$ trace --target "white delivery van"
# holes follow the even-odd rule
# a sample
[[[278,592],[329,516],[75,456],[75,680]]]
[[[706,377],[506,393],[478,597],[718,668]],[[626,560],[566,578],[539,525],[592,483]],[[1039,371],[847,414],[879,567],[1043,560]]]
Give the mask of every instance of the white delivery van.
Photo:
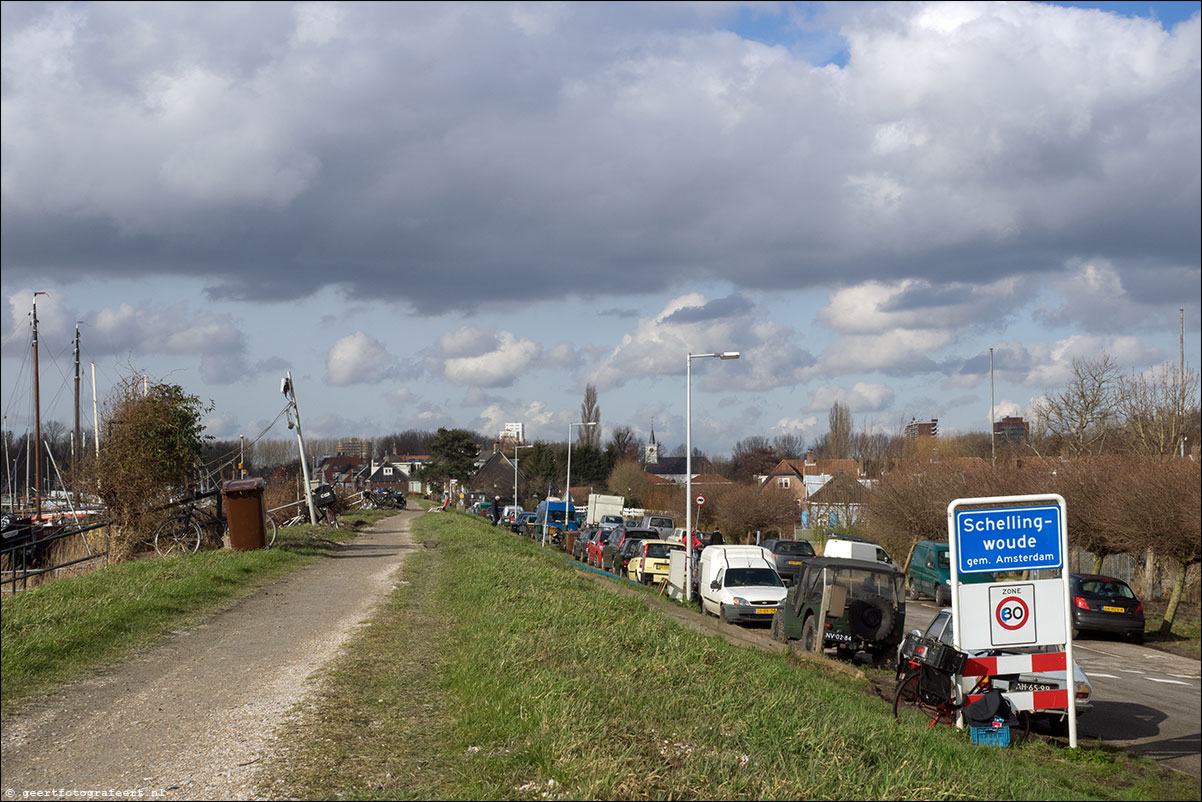
[[[879,545],[870,541],[833,537],[827,540],[823,548],[823,556],[862,560],[872,562],[880,562],[891,566],[897,570],[901,570],[886,551]]]
[[[775,568],[775,563],[770,554],[758,546],[717,545],[707,547],[701,552],[697,596],[702,611],[711,613],[733,623],[757,620],[769,623],[786,596],[787,591]]]

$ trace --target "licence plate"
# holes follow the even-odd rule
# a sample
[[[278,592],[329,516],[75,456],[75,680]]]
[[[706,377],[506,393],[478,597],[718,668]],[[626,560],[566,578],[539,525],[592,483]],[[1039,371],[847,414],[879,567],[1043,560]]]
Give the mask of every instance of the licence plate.
[[[667,570],[669,566],[667,563],[656,563],[654,566],[654,570],[660,571]]]
[[[766,614],[770,615],[776,613],[776,608],[757,608],[755,612],[758,614]]]
[[[1048,683],[1032,682],[1017,681],[1010,684],[1010,690],[1017,692],[1044,691],[1057,689],[1056,685]]]
[[[801,561],[795,560],[791,560],[787,561],[788,566],[789,565],[801,565],[802,563]]]
[[[1119,613],[1124,613],[1126,612],[1125,608],[1115,606],[1103,605],[1102,610],[1106,612]]]

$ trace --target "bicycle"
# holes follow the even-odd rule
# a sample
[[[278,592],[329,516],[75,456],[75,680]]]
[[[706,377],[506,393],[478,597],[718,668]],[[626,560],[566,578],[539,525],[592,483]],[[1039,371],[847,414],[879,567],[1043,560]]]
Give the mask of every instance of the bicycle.
[[[893,699],[893,711],[895,719],[901,721],[904,709],[916,712],[927,719],[927,730],[941,722],[954,727],[960,722],[966,699],[990,693],[994,688],[994,681],[1005,677],[979,676],[973,687],[965,694],[956,679],[963,670],[967,656],[948,645],[932,639],[910,635],[903,644],[899,664],[899,680]],[[1030,733],[1031,719],[1029,711],[1014,711],[1009,727],[1010,745],[1019,744],[1026,740]]]
[[[198,552],[202,542],[208,541],[211,545],[220,544],[228,533],[228,519],[214,507],[202,506],[194,499],[181,507],[179,511],[161,523],[154,533],[154,548],[161,557]],[[266,514],[264,522],[264,547],[269,548],[274,545],[277,533],[277,524],[270,514]]]

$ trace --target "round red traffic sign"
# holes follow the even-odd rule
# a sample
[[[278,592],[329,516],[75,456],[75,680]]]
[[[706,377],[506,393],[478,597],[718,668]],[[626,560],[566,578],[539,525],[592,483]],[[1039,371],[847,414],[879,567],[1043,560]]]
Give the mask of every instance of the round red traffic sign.
[[[995,617],[999,625],[1005,629],[1013,631],[1019,629],[1028,623],[1030,615],[1028,607],[1024,600],[1017,596],[1005,596],[995,609]]]
[[[696,498],[696,502],[699,506],[704,504],[705,503],[705,499],[703,495],[698,495]]]

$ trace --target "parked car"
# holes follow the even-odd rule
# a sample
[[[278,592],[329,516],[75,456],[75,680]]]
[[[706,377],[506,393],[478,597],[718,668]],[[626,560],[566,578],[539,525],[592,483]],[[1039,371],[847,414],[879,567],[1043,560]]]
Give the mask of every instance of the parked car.
[[[574,541],[572,553],[573,559],[583,562],[587,555],[587,547],[590,541],[594,539],[597,535],[599,530],[595,528],[589,528],[581,531]]]
[[[535,512],[522,512],[516,518],[514,522],[511,526],[512,531],[519,534],[528,534],[528,529],[534,524],[536,517]]]
[[[879,562],[886,564],[899,571],[902,569],[879,544],[874,541],[848,535],[841,535],[828,538],[823,547],[823,556]]]
[[[615,530],[616,539],[611,540],[612,550],[608,556],[607,569],[621,577],[625,576],[628,563],[633,555],[633,549],[636,544],[643,541],[662,539],[658,531],[653,529],[624,529]]]
[[[671,551],[683,551],[684,545],[664,540],[640,540],[628,564],[627,579],[645,584],[661,584],[667,580],[669,569]]]
[[[607,514],[602,516],[598,527],[605,529],[610,529],[620,527],[624,525],[624,520],[621,515],[613,514]]]
[[[817,652],[835,646],[840,656],[851,658],[860,650],[870,654],[874,663],[879,664],[895,656],[905,630],[904,576],[890,566],[880,562],[832,557],[814,557],[807,562],[797,584],[790,588],[785,603],[773,618],[773,638],[780,640],[800,640],[803,650]]]
[[[812,544],[806,540],[771,538],[761,542],[761,547],[772,554],[775,561],[776,569],[782,580],[788,585],[795,584],[805,562],[816,554]]]
[[[723,545],[711,545],[702,550],[698,575],[698,601],[702,612],[709,612],[732,623],[743,623],[754,620],[769,621],[785,599],[786,589],[765,551],[757,546]]]
[[[627,540],[656,540],[661,539],[659,532],[653,529],[621,527],[613,530],[613,534],[602,551],[602,559],[600,567],[606,570],[610,570],[622,577],[624,566],[620,567],[615,564],[615,555]],[[626,559],[630,559],[627,554]]]
[[[598,531],[596,536],[586,544],[586,562],[591,566],[602,568],[602,564],[605,550],[610,540],[615,538],[620,529],[604,529]]]
[[[1024,691],[1060,690],[1065,688],[1066,671],[1045,671],[1019,674],[1015,677],[994,677],[994,686],[1003,691]],[[1073,666],[1074,684],[1074,695],[1078,717],[1091,709],[1092,685],[1086,674],[1075,661]],[[953,646],[952,609],[944,608],[928,627],[925,636]],[[1058,735],[1066,735],[1068,731],[1068,709],[1031,711],[1032,720],[1045,720],[1052,733]],[[1017,647],[1012,649],[968,652],[970,656],[1032,653],[1043,650],[1040,646],[1030,650]],[[964,686],[972,686],[974,679],[963,680]]]
[[[951,598],[950,582],[951,574],[949,545],[945,542],[923,540],[915,544],[907,574],[907,598],[914,599],[921,595],[931,596],[939,607],[950,604]],[[995,577],[994,573],[959,573],[959,581],[964,584],[974,584],[994,581]]]
[[[1074,575],[1069,579],[1074,639],[1082,631],[1094,631],[1118,634],[1138,644],[1144,641],[1145,617],[1142,604],[1128,584],[1116,578],[1099,575]]]
[[[657,515],[645,515],[637,528],[656,530],[659,538],[663,539],[671,535],[675,527],[673,519],[669,516]]]

